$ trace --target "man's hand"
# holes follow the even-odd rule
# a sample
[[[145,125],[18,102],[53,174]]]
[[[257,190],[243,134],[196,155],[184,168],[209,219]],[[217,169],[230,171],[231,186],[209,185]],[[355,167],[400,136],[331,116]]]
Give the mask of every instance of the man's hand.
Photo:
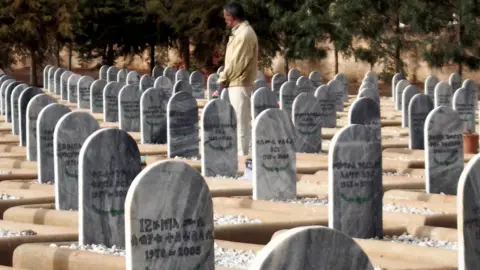
[[[220,83],[220,89],[228,88],[228,85],[225,83]]]

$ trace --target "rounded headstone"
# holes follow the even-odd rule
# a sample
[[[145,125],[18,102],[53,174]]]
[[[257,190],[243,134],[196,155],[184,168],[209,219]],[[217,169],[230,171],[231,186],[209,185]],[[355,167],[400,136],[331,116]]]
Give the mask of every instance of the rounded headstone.
[[[49,95],[45,94],[39,94],[31,99],[27,106],[26,121],[26,132],[27,140],[26,144],[27,154],[27,160],[32,161],[37,161],[37,122],[39,118],[40,113],[47,105],[58,102],[54,98]],[[53,128],[51,134],[41,133],[41,136],[48,136],[53,138]],[[47,180],[52,182],[53,179]],[[49,121],[46,118],[45,121]],[[52,169],[53,172],[53,166]]]
[[[392,78],[392,83],[391,90],[392,96],[394,103],[396,100],[396,87],[399,81],[403,80],[406,78],[400,73],[396,73]]]
[[[82,76],[78,74],[72,74],[68,79],[68,83],[67,81],[68,87],[68,102],[71,103],[77,103],[78,99],[78,82]]]
[[[22,83],[16,81],[11,83],[5,88],[5,100],[6,116],[6,122],[11,123],[12,121],[12,109],[13,111],[12,104],[12,97],[13,91],[15,88],[16,87]]]
[[[468,92],[467,89],[462,87],[457,90],[453,96],[453,100],[452,102],[454,110],[458,113],[464,124],[464,128],[463,131],[467,133],[475,133],[476,130],[475,125],[475,106],[476,100],[472,99],[471,93]]]
[[[317,153],[321,152],[322,141],[321,130],[323,124],[325,120],[323,114],[322,107],[320,103],[312,93],[301,93],[295,98],[292,109],[292,118],[296,133],[295,147],[297,153]]]
[[[277,102],[275,94],[269,89],[265,87],[263,87],[254,92],[252,98],[252,103],[251,107],[252,119],[254,119],[262,112],[270,108],[276,108],[277,106]]]
[[[341,112],[344,111],[344,102],[343,98],[344,94],[344,86],[342,82],[334,79],[328,82],[329,89],[335,100],[335,107],[337,112]]]
[[[91,113],[103,113],[103,91],[108,81],[104,80],[96,80],[91,84],[90,89],[90,109]]]
[[[78,108],[89,109],[90,109],[90,102],[91,94],[90,90],[91,86],[95,80],[92,77],[88,76],[83,76],[78,80],[77,91],[77,104]]]
[[[223,66],[222,66],[218,68],[217,73],[219,76],[220,74],[220,73],[224,71],[225,67]]]
[[[433,101],[434,97],[434,90],[436,86],[440,81],[436,76],[433,75],[426,78],[424,88],[425,94],[426,94],[432,98]]]
[[[404,79],[398,82],[395,88],[395,106],[396,110],[402,110],[402,106],[403,102],[402,103],[403,92],[410,84],[410,82],[409,81]]]
[[[190,77],[190,73],[187,70],[183,69],[179,69],[175,74],[175,82],[177,82],[181,80],[187,81],[188,82]]]
[[[111,67],[107,65],[102,65],[99,71],[99,79],[102,80],[107,80],[108,69]]]
[[[256,80],[254,81],[254,85],[253,92],[254,92],[259,89],[263,87],[268,87],[268,85],[266,81],[264,80]]]
[[[7,110],[6,99],[6,90],[7,86],[14,82],[16,82],[16,80],[12,79],[7,79],[2,82],[0,88],[0,94],[1,98],[0,102],[2,109],[2,114],[5,115]]]
[[[357,124],[366,126],[369,129],[371,138],[369,139],[372,140],[376,139],[381,142],[381,120],[379,104],[373,100],[369,98],[361,98],[353,102],[349,109],[348,120],[348,124]]]
[[[136,71],[129,71],[126,78],[126,84],[128,85],[133,84],[138,85],[140,81],[140,76],[138,72]]]
[[[21,92],[18,103],[19,120],[20,146],[26,146],[26,116],[27,108],[28,104],[33,97],[37,95],[45,93],[40,88],[34,87],[29,87],[27,88]]]
[[[141,91],[145,91],[150,88],[154,86],[154,77],[153,79],[151,75],[145,74],[140,79],[140,89]]]
[[[262,80],[266,81],[266,79],[264,73],[261,71],[257,71],[256,76],[256,80]]]
[[[63,73],[60,80],[61,80],[61,85],[60,94],[57,95],[60,95],[62,100],[68,100],[68,81],[69,79],[74,73],[70,71],[67,71]]]
[[[424,149],[424,128],[426,119],[431,110],[433,110],[434,106],[433,99],[428,95],[420,93],[413,96],[410,102],[408,109],[409,136],[409,149]]]
[[[154,79],[159,77],[162,76],[163,76],[164,68],[161,66],[155,66],[152,71],[152,74],[151,75]]]
[[[55,86],[55,72],[60,68],[53,66],[54,67],[50,68],[48,75],[48,91],[54,93],[55,91],[54,84]]]
[[[110,82],[117,81],[118,69],[114,66],[112,66],[108,68],[107,73],[107,82]]]
[[[103,93],[103,106],[104,122],[118,122],[118,98],[120,91],[125,85],[125,83],[115,82],[109,82],[105,87]]]
[[[282,74],[278,73],[277,73],[273,75],[271,83],[271,89],[275,94],[278,100],[280,100],[280,91],[281,87],[287,80],[286,76]]]
[[[409,105],[411,100],[416,94],[420,93],[416,86],[412,85],[408,85],[403,92],[402,101],[402,127],[405,127],[403,128],[409,127],[408,117],[408,113]]]
[[[19,110],[18,112],[19,104],[19,98],[22,92],[30,86],[26,84],[19,84],[14,88],[12,92],[11,103],[12,113],[11,111],[12,123],[12,133],[15,135],[19,135],[20,131],[19,122]]]
[[[299,93],[298,88],[295,81],[287,81],[281,86],[280,91],[280,108],[283,112],[284,110],[288,116],[291,117],[292,113],[292,109],[293,103],[296,97]]]
[[[348,101],[348,79],[346,75],[342,73],[339,73],[334,76],[333,80],[337,80],[341,82],[342,82],[343,88],[343,102]]]
[[[454,92],[462,86],[462,80],[461,76],[457,73],[452,73],[450,77],[448,82],[452,88],[453,93]]]
[[[164,76],[160,76],[155,79],[154,86],[152,87],[157,88],[164,89],[165,91],[168,90],[173,94],[173,85],[171,81],[168,77]]]
[[[336,116],[335,99],[335,95],[330,90],[329,85],[320,85],[315,92],[315,97],[320,104],[322,111],[322,117],[324,121],[321,127],[328,128],[335,128],[337,119]]]
[[[364,88],[360,90],[357,97],[358,99],[364,97],[369,98],[373,100],[379,104],[380,104],[380,98],[377,90],[370,88]]]
[[[177,73],[176,69],[175,69],[171,67],[166,67],[164,70],[163,76],[168,77],[166,78],[170,79],[170,80],[172,84],[177,81],[175,79],[176,77],[176,71]]]
[[[168,88],[167,90],[160,88],[148,88],[142,95],[140,101],[140,118],[141,144],[167,144],[167,105],[172,93]]]
[[[204,93],[205,87],[204,78],[204,74],[198,71],[195,71],[191,73],[189,80],[190,84],[192,88],[192,94],[195,98],[199,98],[203,99],[205,96],[205,91]]]
[[[444,106],[451,107],[452,105],[452,101],[453,93],[452,86],[446,82],[439,82],[436,86],[434,92],[434,105],[435,107]]]
[[[298,79],[301,75],[299,70],[294,68],[293,68],[289,70],[288,75],[287,74],[288,81],[292,81],[296,83]]]
[[[43,82],[42,80],[43,85],[43,89],[46,90],[48,89],[48,77],[50,68],[52,68],[52,66],[50,65],[48,65],[44,67],[43,72]]]
[[[119,117],[120,129],[129,132],[140,132],[140,99],[142,92],[137,84],[130,84],[126,85],[120,90],[118,98]]]
[[[126,83],[127,76],[129,71],[126,69],[120,69],[117,74],[117,78],[116,81],[122,83]]]
[[[184,80],[178,80],[173,87],[173,93],[177,93],[182,92],[180,91],[186,92],[192,95],[193,90],[192,87],[188,81]]]
[[[313,84],[314,87],[316,88],[320,87],[323,83],[322,81],[322,77],[320,73],[316,71],[312,71],[309,75],[309,78]]]
[[[61,77],[63,74],[64,73],[68,71],[62,68],[60,68],[56,70],[54,76],[54,91],[56,95],[61,95],[61,86],[62,84]]]
[[[297,81],[296,83],[298,88],[299,93],[312,93],[315,89],[313,83],[308,78],[304,76],[300,76]]]
[[[219,76],[215,73],[214,73],[210,75],[207,80],[208,99],[209,101],[211,100],[213,95],[215,92],[219,93],[220,91],[220,86],[218,82]]]
[[[471,100],[476,101],[478,100],[478,88],[476,84],[473,80],[469,79],[468,79],[463,82],[462,87],[465,88]],[[474,102],[475,106],[475,108],[476,110],[478,106],[478,102]]]

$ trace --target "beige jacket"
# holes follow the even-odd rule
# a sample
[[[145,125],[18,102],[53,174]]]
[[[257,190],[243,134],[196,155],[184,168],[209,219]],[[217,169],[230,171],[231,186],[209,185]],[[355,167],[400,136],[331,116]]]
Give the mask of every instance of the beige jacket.
[[[220,73],[219,79],[219,83],[223,83],[231,87],[239,86],[246,87],[252,87],[256,78],[258,59],[258,42],[257,37],[253,29],[247,21],[244,21],[235,28],[233,29],[227,46],[225,58],[225,67],[224,71]]]

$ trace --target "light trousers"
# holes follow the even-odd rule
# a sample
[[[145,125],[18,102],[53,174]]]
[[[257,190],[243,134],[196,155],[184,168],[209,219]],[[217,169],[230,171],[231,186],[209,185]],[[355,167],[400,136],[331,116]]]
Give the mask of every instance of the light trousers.
[[[251,111],[251,97],[252,87],[229,87],[228,91],[230,102],[234,108],[236,113],[237,119],[237,138],[238,156],[248,156],[251,148],[251,122],[252,118]]]

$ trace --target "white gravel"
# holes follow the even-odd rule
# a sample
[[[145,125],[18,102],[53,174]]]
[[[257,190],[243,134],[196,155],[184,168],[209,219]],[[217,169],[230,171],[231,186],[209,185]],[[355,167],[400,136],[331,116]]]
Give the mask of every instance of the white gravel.
[[[32,230],[14,231],[9,230],[5,229],[0,229],[0,237],[5,237],[22,236],[28,236],[37,235],[37,233],[36,232]]]
[[[385,236],[383,240],[388,241],[394,243],[400,243],[416,245],[427,247],[440,248],[455,250],[459,249],[458,248],[458,243],[456,242],[445,241],[428,239],[429,238],[420,238],[404,233],[403,235],[397,236]]]
[[[0,175],[9,175],[13,173],[10,171],[6,171],[0,170]]]
[[[321,199],[313,197],[306,197],[302,198],[293,199],[285,200],[270,200],[276,202],[281,202],[295,204],[315,205],[328,205],[328,199]]]
[[[107,247],[107,246],[101,244],[99,245],[94,244],[90,245],[82,245],[74,244],[58,246],[55,244],[51,244],[50,247],[58,248],[57,247],[63,248],[67,248],[77,250],[89,251],[97,253],[113,255],[118,256],[125,256],[125,250],[123,249],[117,248],[115,245],[111,247]]]
[[[404,173],[397,173],[387,172],[383,172],[383,176],[398,176],[402,177],[417,178],[424,178],[423,176],[415,175]]]
[[[20,199],[23,197],[17,196],[16,196],[5,194],[1,193],[3,194],[0,194],[0,200],[13,200]]]
[[[251,219],[245,216],[227,215],[214,215],[214,224],[217,225],[224,225],[243,224],[262,223],[262,221],[258,219]]]
[[[188,158],[176,156],[175,155],[174,159],[179,160],[189,160],[194,161],[198,161],[201,159],[198,157],[194,157]]]
[[[255,252],[251,251],[252,250],[247,251],[221,248],[215,243],[215,265],[230,268],[243,269],[247,269],[254,261],[256,256]]]

